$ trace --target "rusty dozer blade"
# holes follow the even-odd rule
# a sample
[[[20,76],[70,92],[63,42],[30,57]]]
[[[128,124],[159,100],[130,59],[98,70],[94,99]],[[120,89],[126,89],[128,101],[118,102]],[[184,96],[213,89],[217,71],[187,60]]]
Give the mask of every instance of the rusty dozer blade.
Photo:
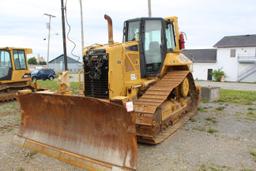
[[[53,94],[31,93],[32,94],[19,95],[18,99],[21,105],[22,119],[18,135],[15,137],[17,142],[23,146],[45,154],[76,166],[82,168],[89,170],[136,170],[137,154],[137,146],[134,114],[126,112],[125,107],[113,103],[92,98],[75,96],[66,96]]]

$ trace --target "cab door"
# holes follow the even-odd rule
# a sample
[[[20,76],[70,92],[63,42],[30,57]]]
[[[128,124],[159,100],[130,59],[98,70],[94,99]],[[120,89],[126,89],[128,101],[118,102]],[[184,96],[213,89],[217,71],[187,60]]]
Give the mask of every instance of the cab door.
[[[141,38],[141,73],[142,77],[155,76],[157,76],[160,72],[164,60],[165,52],[165,44],[163,24],[163,20],[161,19],[153,19],[149,18],[151,19],[145,19],[142,23],[142,30],[143,30]]]
[[[26,58],[25,51],[23,50],[13,50],[14,61],[15,69],[16,70],[27,70]]]
[[[14,64],[13,68],[14,72],[13,70],[13,74],[12,76],[14,81],[26,81],[30,78],[26,77],[23,77],[29,73],[27,65],[26,56],[25,50],[23,49],[13,49],[13,66]]]
[[[0,81],[10,81],[12,78],[12,68],[11,55],[9,50],[0,50]]]

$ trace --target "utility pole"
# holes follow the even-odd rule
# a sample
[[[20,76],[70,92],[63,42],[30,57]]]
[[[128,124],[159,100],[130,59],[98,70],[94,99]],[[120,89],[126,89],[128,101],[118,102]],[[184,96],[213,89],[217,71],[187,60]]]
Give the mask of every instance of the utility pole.
[[[43,14],[49,17],[49,22],[47,26],[48,26],[48,40],[47,55],[47,69],[49,66],[48,64],[49,60],[49,56],[50,46],[50,42],[51,28],[51,19],[56,17],[56,16],[49,14],[45,13]]]
[[[81,57],[83,57],[83,53],[84,43],[84,33],[83,18],[83,11],[82,0],[78,0],[80,1],[80,14],[81,18],[80,16],[81,20]]]
[[[64,11],[67,9],[65,9],[63,0],[61,0],[61,5],[62,21],[62,25],[63,41],[63,48],[64,54],[63,52],[64,58],[64,70],[67,71],[68,71],[67,58],[67,54],[66,41],[66,37],[65,22],[65,15]]]
[[[151,0],[148,0],[148,16],[151,17],[152,16],[151,5]]]

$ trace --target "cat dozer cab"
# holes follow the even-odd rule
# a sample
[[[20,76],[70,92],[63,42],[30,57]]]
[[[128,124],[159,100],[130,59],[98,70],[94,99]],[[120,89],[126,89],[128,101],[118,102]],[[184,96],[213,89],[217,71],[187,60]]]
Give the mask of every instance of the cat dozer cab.
[[[32,88],[30,70],[29,72],[26,58],[27,54],[31,54],[33,49],[15,48],[5,47],[7,48],[0,48],[0,102],[6,101],[13,100],[16,98],[16,94],[18,90],[29,88],[33,89]]]
[[[17,137],[22,145],[82,168],[90,170],[136,170],[137,160],[137,142],[149,144],[157,144],[163,141],[187,121],[196,112],[199,99],[199,89],[195,85],[190,69],[192,62],[180,52],[184,47],[184,36],[179,33],[177,17],[155,18],[139,18],[125,21],[123,32],[123,43],[117,43],[113,42],[112,23],[111,17],[104,15],[108,23],[109,42],[105,45],[96,44],[84,49],[84,96],[65,95],[47,92],[24,94],[19,95],[22,112],[22,120],[19,133]]]

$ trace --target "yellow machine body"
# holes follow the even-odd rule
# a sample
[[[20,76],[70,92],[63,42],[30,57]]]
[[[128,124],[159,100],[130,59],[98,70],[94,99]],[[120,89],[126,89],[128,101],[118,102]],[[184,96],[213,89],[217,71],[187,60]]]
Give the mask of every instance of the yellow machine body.
[[[31,77],[30,72],[28,68],[27,57],[27,55],[32,53],[32,49],[26,48],[21,48],[7,47],[5,48],[0,48],[0,101],[6,101],[11,100],[15,98],[15,94],[18,90],[26,88],[31,86]]]
[[[84,48],[84,96],[67,95],[45,92],[19,94],[19,100],[22,111],[22,121],[17,138],[23,147],[27,147],[79,167],[91,170],[136,170],[137,160],[137,141],[149,144],[157,144],[163,141],[185,123],[196,111],[199,99],[199,89],[196,87],[190,70],[192,62],[180,52],[184,45],[183,35],[179,33],[177,17],[155,18],[142,18],[127,20],[124,24],[124,43],[117,43],[113,42],[112,21],[109,16],[104,16],[108,23],[109,43],[104,45],[97,44]],[[40,107],[31,111],[32,104]]]
[[[179,33],[177,17],[166,17],[164,20],[172,22],[175,30],[175,42],[176,46],[172,52],[166,53],[164,60],[163,65],[159,74],[155,77],[141,78],[140,63],[140,51],[135,51],[129,50],[129,47],[139,47],[139,41],[132,41],[121,43],[116,43],[104,45],[93,46],[93,51],[94,50],[101,49],[105,49],[108,55],[109,63],[108,81],[109,91],[109,100],[123,99],[132,100],[137,98],[138,93],[139,89],[147,87],[149,83],[155,82],[166,74],[169,69],[176,67],[176,68],[180,67],[184,70],[189,70],[191,65],[192,65],[192,61],[182,54],[179,45]],[[87,47],[84,51],[84,55],[86,55],[87,51],[92,49],[92,47]]]

